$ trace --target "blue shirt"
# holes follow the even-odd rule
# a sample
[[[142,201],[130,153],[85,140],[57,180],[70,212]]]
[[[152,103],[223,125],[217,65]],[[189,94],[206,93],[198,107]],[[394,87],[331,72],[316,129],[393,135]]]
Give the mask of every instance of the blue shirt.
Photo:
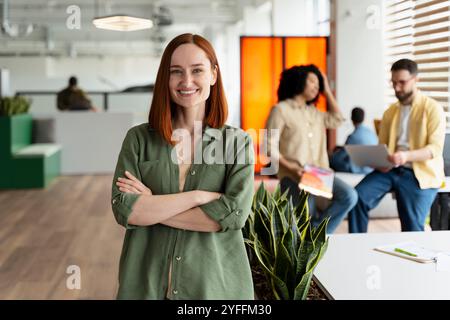
[[[343,148],[333,154],[330,161],[330,165],[335,171],[357,173],[362,173],[366,174],[371,172],[373,169],[369,167],[360,167],[355,165],[350,159],[346,151]],[[374,145],[378,144],[378,138],[374,132],[374,131],[363,125],[358,125],[355,129],[347,138],[345,144],[354,145]]]
[[[363,125],[358,125],[355,129],[348,137],[345,144],[358,145],[356,144],[365,145],[374,145],[378,144],[378,138],[374,132],[372,132],[374,131]]]

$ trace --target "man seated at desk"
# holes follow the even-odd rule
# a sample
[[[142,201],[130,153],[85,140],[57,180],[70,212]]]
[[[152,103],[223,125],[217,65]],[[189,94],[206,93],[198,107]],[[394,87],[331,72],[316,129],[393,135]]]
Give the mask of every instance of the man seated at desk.
[[[76,77],[73,76],[69,78],[69,83],[67,87],[59,92],[57,96],[57,108],[62,111],[97,111],[97,109],[93,106],[91,101],[82,89],[78,87],[78,81]]]

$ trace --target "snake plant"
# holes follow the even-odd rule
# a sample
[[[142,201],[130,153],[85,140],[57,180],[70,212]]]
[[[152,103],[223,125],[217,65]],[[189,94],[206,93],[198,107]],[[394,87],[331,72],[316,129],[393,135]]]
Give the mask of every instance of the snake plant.
[[[251,264],[262,269],[273,298],[279,300],[303,300],[307,298],[314,269],[326,251],[328,243],[326,235],[327,218],[316,228],[312,228],[308,208],[308,194],[303,191],[300,195],[299,205],[294,207],[291,199],[287,197],[287,193],[281,194],[279,186],[273,194],[267,192],[262,182],[253,199],[252,211],[243,232],[250,249],[249,256]]]

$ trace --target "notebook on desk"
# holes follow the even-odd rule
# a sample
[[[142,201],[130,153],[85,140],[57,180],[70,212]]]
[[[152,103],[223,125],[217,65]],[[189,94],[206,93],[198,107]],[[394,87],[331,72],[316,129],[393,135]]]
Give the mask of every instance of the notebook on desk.
[[[403,258],[414,261],[422,263],[428,263],[435,262],[440,252],[423,247],[412,241],[408,242],[404,242],[390,245],[381,246],[374,248],[374,250]]]

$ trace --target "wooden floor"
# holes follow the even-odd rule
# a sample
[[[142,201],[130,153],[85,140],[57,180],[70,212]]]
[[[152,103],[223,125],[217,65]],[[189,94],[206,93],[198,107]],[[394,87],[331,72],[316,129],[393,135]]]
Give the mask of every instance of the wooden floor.
[[[114,299],[117,288],[118,263],[125,229],[116,224],[110,207],[110,191],[112,176],[96,176],[66,176],[56,179],[50,187],[44,190],[0,191],[0,299]],[[395,232],[401,230],[398,219],[373,220],[369,225],[369,232]],[[68,289],[66,283],[71,275],[67,273],[67,268],[72,265],[79,266],[81,273],[81,289]],[[338,228],[337,233],[347,233],[347,221]]]
[[[114,299],[116,290],[118,263],[124,231],[116,223],[112,214],[110,203],[110,189],[112,176],[76,176],[60,177],[46,190],[18,191],[4,191],[0,193],[0,299]],[[81,289],[69,290],[65,284],[70,275],[65,272],[70,265],[80,266],[81,275]]]

